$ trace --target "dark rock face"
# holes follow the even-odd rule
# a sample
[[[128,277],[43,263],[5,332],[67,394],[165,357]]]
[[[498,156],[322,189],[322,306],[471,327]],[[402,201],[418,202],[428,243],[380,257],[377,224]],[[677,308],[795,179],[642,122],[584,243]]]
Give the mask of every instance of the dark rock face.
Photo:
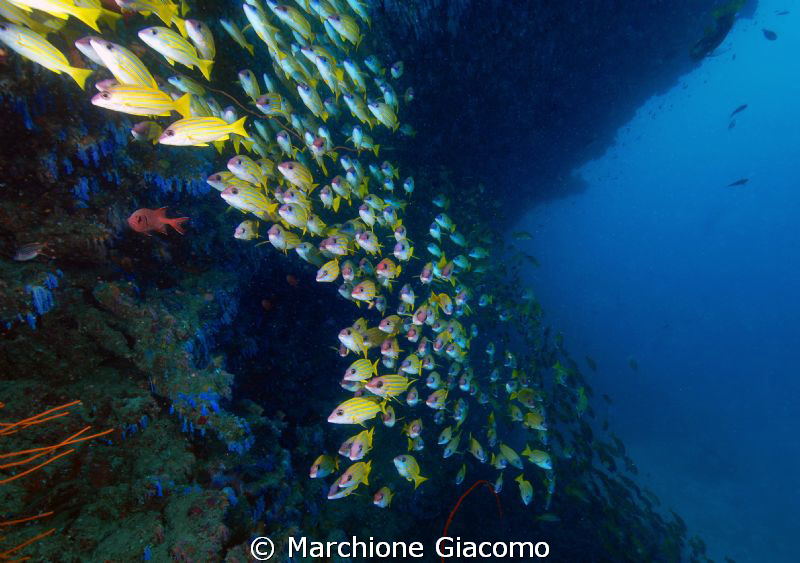
[[[501,200],[520,194],[532,202],[581,187],[568,181],[570,169],[591,157],[600,155],[616,131],[646,98],[673,85],[694,64],[688,52],[712,21],[711,10],[717,2],[710,0],[581,1],[563,2],[434,1],[404,2],[384,0],[375,23],[392,48],[391,57],[404,60],[418,100],[408,118],[419,131],[414,144],[416,154],[460,171],[468,182],[484,181]]]

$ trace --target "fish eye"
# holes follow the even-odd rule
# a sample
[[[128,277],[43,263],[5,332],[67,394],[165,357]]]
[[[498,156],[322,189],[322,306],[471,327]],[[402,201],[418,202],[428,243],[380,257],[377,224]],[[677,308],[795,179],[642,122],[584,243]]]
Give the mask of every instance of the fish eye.
[[[168,129],[165,132],[167,136],[174,136],[175,133],[174,130]]]
[[[382,388],[383,386],[383,381],[379,381],[376,383],[376,387],[378,388]]]
[[[137,223],[141,223],[143,219],[143,218],[141,215],[137,217]]]
[[[157,35],[158,33],[159,32],[155,29],[152,29],[151,32],[152,35]]]
[[[338,409],[336,412],[336,414],[340,416],[344,414],[344,411],[342,409]]]
[[[238,195],[239,191],[238,188],[232,188],[232,190],[231,190],[233,195]]]
[[[290,170],[294,168],[294,164],[289,164],[288,167]]]
[[[107,99],[110,97],[109,93],[107,92],[102,92],[101,95],[102,98]]]

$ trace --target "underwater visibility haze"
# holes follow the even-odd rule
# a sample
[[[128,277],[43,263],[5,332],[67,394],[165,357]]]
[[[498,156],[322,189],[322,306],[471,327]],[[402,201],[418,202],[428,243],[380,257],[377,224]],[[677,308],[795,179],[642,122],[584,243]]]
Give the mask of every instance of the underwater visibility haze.
[[[798,146],[797,11],[778,0],[577,1],[560,3],[451,0],[0,0],[0,561],[255,561],[330,561],[405,559],[437,560],[675,561],[792,561],[799,452],[795,436],[798,251]]]

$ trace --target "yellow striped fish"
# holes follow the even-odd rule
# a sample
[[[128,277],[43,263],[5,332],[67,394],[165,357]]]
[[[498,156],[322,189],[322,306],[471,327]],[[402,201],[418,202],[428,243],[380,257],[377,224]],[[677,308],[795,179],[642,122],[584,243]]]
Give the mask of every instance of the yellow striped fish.
[[[370,378],[373,374],[377,376],[377,365],[380,359],[378,359],[373,363],[367,359],[359,359],[352,363],[345,372],[343,379],[346,381],[362,381]]]
[[[374,394],[384,398],[388,398],[395,397],[407,390],[411,382],[407,377],[397,374],[391,374],[374,378],[369,380],[366,385],[366,389]]]
[[[16,25],[24,26],[43,36],[55,30],[50,29],[45,25],[37,21],[28,15],[25,10],[14,4],[8,0],[0,0],[0,17],[1,17]]]
[[[29,12],[32,8],[39,10],[61,19],[67,19],[69,15],[80,20],[96,31],[101,32],[96,22],[102,13],[100,9],[79,7],[75,6],[71,1],[65,0],[11,0],[11,3]]]
[[[7,23],[0,23],[0,40],[17,53],[30,60],[37,63],[58,74],[66,73],[76,81],[81,88],[85,88],[86,79],[91,75],[93,71],[71,66],[63,54],[43,37],[30,29]]]
[[[209,143],[228,140],[231,134],[236,134],[250,138],[244,127],[246,116],[230,124],[222,119],[215,117],[189,117],[175,122],[164,131],[159,139],[160,144],[179,146],[205,146]]]
[[[91,101],[93,105],[120,112],[134,115],[153,116],[169,116],[171,111],[175,111],[185,117],[190,117],[190,94],[185,94],[176,101],[158,89],[128,84],[118,84],[108,88],[94,96]]]
[[[259,217],[267,217],[275,211],[277,204],[270,201],[261,189],[250,185],[242,186],[229,185],[226,189],[221,192],[221,196],[228,204],[237,209],[244,212],[250,212]]]
[[[338,424],[363,424],[364,422],[373,418],[379,413],[385,412],[385,402],[381,402],[376,398],[354,397],[345,401],[335,408],[329,416],[327,420],[331,423]]]
[[[167,62],[172,66],[176,61],[190,68],[197,67],[206,79],[210,80],[213,61],[200,59],[196,49],[188,40],[166,27],[154,26],[139,31],[138,36],[145,43],[166,58]]]
[[[179,7],[168,0],[115,0],[118,6],[124,11],[141,13],[146,16],[154,12],[164,24],[168,26],[174,23],[182,35],[185,34],[184,22],[178,16]]]
[[[229,35],[236,43],[249,52],[251,56],[254,55],[254,46],[248,43],[240,29],[238,27],[232,20],[220,19],[219,21],[222,26]]]
[[[91,46],[109,70],[121,84],[137,85],[157,89],[157,84],[151,73],[137,56],[126,48],[100,38],[91,38],[89,42]]]

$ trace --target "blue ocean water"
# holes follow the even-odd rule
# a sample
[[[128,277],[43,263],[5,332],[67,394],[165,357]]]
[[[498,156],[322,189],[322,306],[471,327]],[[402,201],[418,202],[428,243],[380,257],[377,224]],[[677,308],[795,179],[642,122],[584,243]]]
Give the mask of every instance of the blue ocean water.
[[[538,257],[542,267],[527,272],[554,326],[563,331],[570,350],[585,352],[598,366],[596,374],[583,362],[594,388],[615,398],[607,414],[613,430],[623,437],[642,473],[644,483],[684,517],[691,530],[703,536],[714,559],[730,556],[737,561],[797,561],[796,542],[800,529],[796,513],[799,498],[800,444],[796,437],[800,355],[800,229],[800,77],[798,73],[800,14],[795,3],[763,0],[753,19],[740,19],[719,49],[670,91],[649,100],[619,132],[615,143],[604,156],[575,171],[589,183],[584,193],[538,206],[514,227],[532,232],[534,240],[518,244]],[[777,33],[777,40],[766,39],[764,28]],[[747,108],[730,118],[732,111],[746,103]],[[747,177],[745,185],[728,186]]]

